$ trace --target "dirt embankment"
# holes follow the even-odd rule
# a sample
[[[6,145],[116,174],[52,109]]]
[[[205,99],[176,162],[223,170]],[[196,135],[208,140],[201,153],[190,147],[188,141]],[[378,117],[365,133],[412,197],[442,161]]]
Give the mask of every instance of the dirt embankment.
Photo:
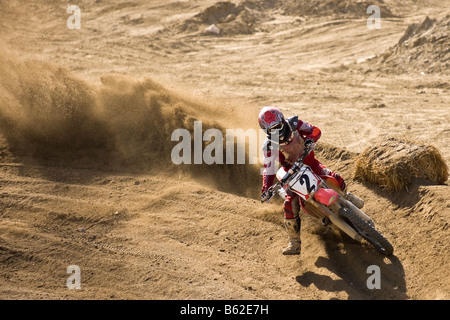
[[[327,19],[348,19],[363,18],[367,16],[367,8],[371,5],[377,5],[383,17],[393,17],[395,16],[383,1],[374,1],[370,2],[359,1],[357,2],[344,0],[338,1],[294,1],[290,0],[278,1],[271,0],[257,1],[246,0],[237,3],[229,1],[220,1],[208,7],[199,13],[188,19],[176,25],[165,30],[161,30],[161,34],[168,32],[174,34],[187,33],[185,34],[196,35],[201,34],[205,35],[228,36],[244,34],[251,34],[255,32],[268,31],[263,27],[265,22],[274,20],[274,14],[279,14],[287,16],[298,16],[297,22],[301,21],[305,18],[320,18],[327,17]],[[219,27],[215,32],[211,32],[207,28],[212,25]]]
[[[406,72],[418,72],[422,74],[435,74],[448,75],[450,68],[450,53],[448,49],[450,44],[449,36],[450,20],[450,14],[444,17],[435,19],[427,17],[420,22],[410,24],[403,35],[396,44],[387,50],[382,54],[372,59],[371,64],[375,66],[376,70],[381,70],[385,72],[394,72],[399,74]],[[443,83],[441,86],[448,88],[448,84]]]

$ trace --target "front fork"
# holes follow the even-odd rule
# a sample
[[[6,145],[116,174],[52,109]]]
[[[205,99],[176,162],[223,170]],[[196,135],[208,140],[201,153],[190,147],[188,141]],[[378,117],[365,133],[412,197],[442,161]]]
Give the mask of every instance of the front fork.
[[[353,212],[361,218],[372,226],[374,226],[374,223],[372,219],[360,209],[357,207],[351,202],[345,198],[346,194],[346,192],[342,191],[339,186],[340,185],[334,184],[330,184],[330,186],[328,186],[326,182],[322,180],[320,184],[320,187],[331,188],[332,189],[339,194],[339,197],[337,202],[339,202],[341,206],[347,207],[351,209],[352,213]],[[337,210],[333,210],[336,214],[337,216],[340,207],[338,207]]]
[[[324,221],[323,219],[328,219],[340,229],[348,235],[353,239],[357,241],[361,241],[362,237],[358,233],[358,232],[349,225],[341,218],[337,212],[341,208],[337,201],[328,207],[315,201],[311,199],[305,203],[306,209]]]

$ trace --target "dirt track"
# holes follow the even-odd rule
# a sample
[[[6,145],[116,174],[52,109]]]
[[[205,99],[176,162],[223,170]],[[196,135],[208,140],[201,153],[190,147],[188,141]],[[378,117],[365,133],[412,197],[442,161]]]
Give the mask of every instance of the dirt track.
[[[450,164],[450,131],[448,53],[400,66],[404,48],[392,51],[411,23],[421,23],[428,16],[443,22],[450,9],[440,1],[383,2],[394,15],[382,19],[382,29],[368,30],[366,12],[350,11],[347,15],[328,5],[329,11],[308,15],[288,15],[293,6],[274,6],[275,1],[265,1],[221,25],[224,35],[203,35],[204,25],[188,19],[214,5],[217,1],[135,1],[79,1],[82,17],[80,30],[67,30],[67,2],[39,1],[4,2],[0,4],[1,73],[0,200],[0,299],[432,299],[450,299],[449,246],[449,187],[416,178],[408,190],[394,193],[353,180],[354,157],[389,134],[433,144]],[[260,204],[258,194],[261,184],[257,166],[189,165],[178,167],[170,163],[171,131],[199,119],[209,128],[257,128],[257,113],[263,105],[277,105],[288,115],[296,115],[322,129],[322,149],[316,155],[322,162],[345,177],[350,190],[365,199],[365,210],[374,220],[377,227],[394,245],[394,256],[388,259],[342,235],[331,231],[327,233],[310,217],[302,216],[302,256],[289,258],[280,254],[287,241],[282,221],[281,203]],[[81,267],[81,290],[68,290],[66,268],[72,264]],[[374,264],[381,268],[381,290],[366,288],[367,268]],[[74,127],[67,128],[67,118],[80,111]],[[329,152],[331,144],[339,148],[337,153]],[[74,141],[78,144],[76,148],[64,144]],[[391,54],[384,64],[382,54]],[[64,107],[55,106],[61,100]]]

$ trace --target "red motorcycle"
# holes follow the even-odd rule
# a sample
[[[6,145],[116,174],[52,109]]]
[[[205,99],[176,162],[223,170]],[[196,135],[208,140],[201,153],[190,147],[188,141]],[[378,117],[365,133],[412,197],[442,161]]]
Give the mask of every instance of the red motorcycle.
[[[284,199],[287,190],[296,194],[303,200],[300,202],[303,210],[308,214],[320,220],[325,227],[331,223],[355,240],[360,242],[364,239],[368,242],[380,252],[388,256],[393,255],[393,247],[387,239],[378,231],[375,228],[373,220],[365,213],[344,197],[345,195],[335,178],[325,175],[320,176],[313,172],[309,166],[303,163],[303,160],[315,146],[315,143],[308,148],[306,148],[303,154],[293,165],[287,172],[282,166],[277,172],[276,177],[280,181],[270,187],[266,193],[266,197],[262,199],[262,202],[269,202],[277,192]]]

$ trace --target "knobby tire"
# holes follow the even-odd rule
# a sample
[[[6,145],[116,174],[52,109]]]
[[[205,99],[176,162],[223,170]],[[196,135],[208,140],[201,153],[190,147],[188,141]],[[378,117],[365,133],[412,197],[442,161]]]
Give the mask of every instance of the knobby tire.
[[[380,252],[388,256],[393,255],[393,247],[387,239],[371,225],[367,222],[354,213],[348,208],[341,208],[340,215],[349,221],[355,228],[360,235]]]

